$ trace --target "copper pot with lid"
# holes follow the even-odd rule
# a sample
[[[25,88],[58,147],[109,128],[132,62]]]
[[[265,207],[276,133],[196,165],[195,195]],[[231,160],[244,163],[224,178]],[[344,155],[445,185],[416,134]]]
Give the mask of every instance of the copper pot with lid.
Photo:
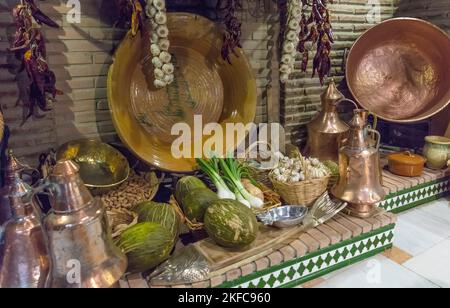
[[[407,177],[415,177],[419,176],[423,173],[424,169],[424,164],[426,163],[426,159],[420,155],[414,154],[408,151],[406,152],[390,154],[388,158],[389,171],[394,174]]]
[[[355,43],[349,52],[346,68],[346,77],[350,91],[361,106],[385,120],[403,123],[417,122],[428,118],[443,110],[450,102],[450,89],[448,81],[450,77],[450,59],[449,55],[450,45],[450,38],[445,32],[434,25],[423,20],[412,18],[395,18],[383,22],[366,31]]]

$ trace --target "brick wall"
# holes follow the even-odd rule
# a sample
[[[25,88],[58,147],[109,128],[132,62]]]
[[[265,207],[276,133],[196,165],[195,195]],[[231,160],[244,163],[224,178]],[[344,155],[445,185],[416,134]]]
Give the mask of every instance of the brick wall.
[[[51,148],[55,148],[69,140],[85,137],[99,137],[106,141],[111,141],[117,139],[108,109],[106,90],[106,78],[112,52],[125,33],[121,30],[112,28],[115,18],[114,0],[81,0],[82,18],[81,24],[69,24],[65,17],[68,10],[65,0],[56,0],[38,1],[42,10],[60,24],[62,28],[57,30],[44,27],[50,64],[58,79],[57,86],[66,93],[58,99],[53,111],[47,113],[45,118],[29,120],[25,125],[21,126],[23,109],[15,106],[20,87],[15,78],[15,71],[19,63],[5,51],[15,27],[11,24],[10,10],[18,0],[0,0],[0,103],[11,131],[10,147],[14,149],[18,156],[30,163],[35,163],[38,154]],[[274,43],[278,30],[276,5],[269,0],[249,1],[239,14],[243,24],[243,45],[254,69],[258,87],[258,103],[256,121],[264,122],[278,115],[277,105],[279,96],[278,83],[268,92],[268,85],[272,84],[271,80],[277,80],[278,58],[274,51]],[[203,1],[193,0],[168,0],[169,10],[194,11],[215,20],[215,10],[205,8]],[[270,98],[273,103],[269,113],[267,102]],[[207,1],[211,8],[215,1]]]
[[[72,139],[84,137],[101,137],[107,141],[115,140],[115,134],[108,110],[106,96],[106,78],[108,67],[111,62],[111,52],[118,41],[123,36],[124,31],[111,29],[114,16],[109,12],[114,12],[111,1],[102,1],[82,0],[82,13],[81,24],[69,24],[65,17],[69,9],[65,6],[66,1],[50,0],[43,2],[39,1],[40,8],[60,25],[62,29],[52,29],[48,27],[42,27],[47,40],[48,61],[57,78],[57,87],[66,93],[54,104],[54,110],[47,113],[44,119],[31,119],[21,127],[23,108],[15,106],[22,78],[24,73],[16,78],[15,72],[19,64],[13,57],[4,50],[9,46],[8,40],[14,32],[14,27],[11,23],[10,10],[18,1],[0,0],[0,6],[1,39],[0,44],[0,63],[4,65],[0,69],[0,101],[5,117],[6,122],[11,130],[10,146],[21,157],[30,163],[35,163],[38,154]]]
[[[17,154],[29,162],[35,162],[37,154],[59,145],[68,140],[84,137],[101,137],[105,142],[117,139],[110,117],[106,96],[106,77],[113,50],[124,34],[124,30],[112,29],[112,24],[116,18],[113,0],[81,0],[82,8],[82,23],[78,25],[68,24],[64,17],[67,10],[64,0],[53,0],[39,1],[41,8],[63,27],[58,30],[44,28],[48,41],[49,61],[58,78],[58,85],[65,93],[55,105],[55,109],[42,119],[34,119],[21,126],[22,108],[15,107],[19,83],[15,79],[14,69],[18,64],[5,50],[10,45],[8,41],[14,30],[11,24],[10,9],[18,0],[0,0],[0,103],[5,114],[5,118],[12,131],[12,135],[10,144]],[[279,85],[277,43],[279,28],[276,0],[244,0],[244,9],[238,13],[243,23],[243,46],[252,64],[257,79],[258,93],[257,122],[281,122],[287,129],[287,140],[295,144],[303,144],[305,140],[305,125],[318,111],[320,107],[319,95],[323,90],[317,78],[311,79],[311,65],[306,73],[296,71],[292,79],[282,90]],[[372,8],[368,3],[381,3],[381,20],[391,18],[399,4],[399,15],[416,16],[427,18],[449,30],[449,0],[335,0],[331,7],[336,38],[333,54],[333,67],[332,74],[338,83],[344,78],[341,66],[344,49],[351,47],[355,39],[373,25],[374,19],[368,14]],[[189,11],[199,13],[213,19],[218,19],[213,10],[216,0],[168,0],[170,10]],[[206,2],[210,8],[204,6]]]
[[[342,67],[344,50],[351,47],[354,41],[365,31],[374,25],[378,20],[369,14],[373,9],[372,5],[368,5],[368,3],[380,3],[380,21],[393,17],[395,11],[394,0],[335,0],[334,4],[330,5],[332,19],[336,40],[332,54],[332,75],[336,82],[342,82],[344,74]],[[312,66],[310,62],[306,74],[300,71],[301,55],[297,59],[296,69],[290,81],[284,87],[281,104],[281,119],[287,133],[286,140],[296,145],[304,145],[307,137],[305,124],[309,122],[320,109],[321,105],[320,100],[320,95],[325,88],[321,86],[318,78],[310,78],[312,74]],[[310,59],[314,56],[310,54]]]

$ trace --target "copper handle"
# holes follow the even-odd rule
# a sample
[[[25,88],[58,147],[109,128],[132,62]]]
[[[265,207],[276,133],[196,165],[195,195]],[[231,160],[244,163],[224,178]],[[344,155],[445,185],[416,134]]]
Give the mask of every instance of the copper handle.
[[[370,128],[369,127],[368,131],[376,135],[377,136],[377,140],[376,149],[379,150],[381,142],[381,136],[380,132],[374,129]]]

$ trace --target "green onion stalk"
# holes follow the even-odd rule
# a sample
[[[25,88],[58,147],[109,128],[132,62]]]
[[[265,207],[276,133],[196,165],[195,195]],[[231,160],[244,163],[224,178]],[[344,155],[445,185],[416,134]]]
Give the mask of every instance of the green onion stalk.
[[[244,204],[249,207],[258,209],[262,208],[264,204],[263,200],[260,199],[252,195],[246,190],[241,181],[243,173],[243,166],[233,158],[230,157],[225,159],[219,159],[220,168],[222,172],[223,177],[229,184],[234,189],[232,189],[235,193],[236,199]]]
[[[209,160],[199,159],[196,160],[201,170],[206,174],[207,174],[210,179],[213,183],[217,189],[217,194],[220,199],[231,199],[235,200],[236,198],[235,194],[230,190],[224,180],[220,175],[219,163],[219,159],[214,157]]]

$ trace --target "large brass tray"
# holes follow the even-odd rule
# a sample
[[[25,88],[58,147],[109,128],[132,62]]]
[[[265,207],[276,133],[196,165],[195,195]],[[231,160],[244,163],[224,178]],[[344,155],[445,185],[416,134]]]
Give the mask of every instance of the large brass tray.
[[[349,87],[352,93],[360,105],[386,120],[397,122],[415,122],[429,118],[444,109],[450,102],[450,38],[446,33],[429,22],[412,18],[394,18],[381,23],[370,29],[355,42],[349,54],[346,74]]]
[[[203,17],[186,13],[169,13],[168,18],[171,45],[170,52],[173,56],[173,62],[176,68],[175,81],[165,89],[158,90],[153,85],[153,67],[146,58],[150,54],[148,26],[144,27],[143,33],[134,37],[129,33],[117,49],[108,77],[108,98],[113,121],[118,135],[131,151],[144,161],[161,169],[174,172],[190,172],[196,169],[194,158],[185,158],[177,159],[171,152],[172,142],[179,137],[171,134],[173,125],[182,122],[194,127],[194,115],[203,115],[203,124],[218,122],[223,126],[227,123],[242,123],[247,124],[254,120],[257,100],[256,83],[251,66],[242,50],[237,50],[237,57],[233,55],[232,66],[221,59],[222,32],[216,24]],[[206,138],[193,133],[189,146],[193,150],[193,142]],[[240,141],[236,138],[237,142],[227,144],[227,151],[233,150]]]

